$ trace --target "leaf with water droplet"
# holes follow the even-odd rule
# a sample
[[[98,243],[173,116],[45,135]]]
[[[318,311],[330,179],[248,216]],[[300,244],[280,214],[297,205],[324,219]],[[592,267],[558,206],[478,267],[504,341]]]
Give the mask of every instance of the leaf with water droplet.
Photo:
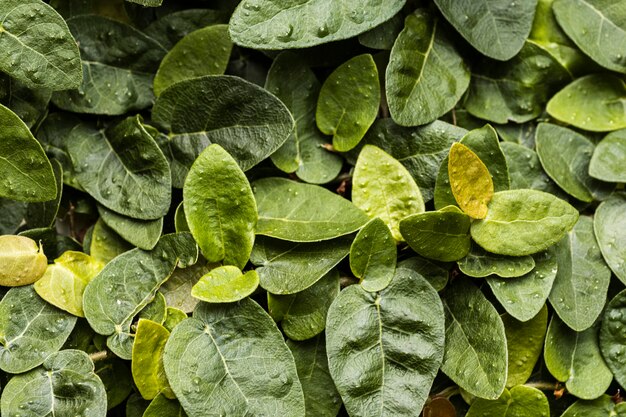
[[[489,171],[483,162],[471,149],[461,143],[454,143],[451,148],[448,159],[448,172],[452,193],[460,208],[471,217],[477,219],[483,219],[487,216],[488,208],[488,204],[493,196],[494,190],[494,185]]]
[[[394,415],[410,415],[422,409],[441,363],[444,347],[444,314],[439,296],[423,277],[411,270],[400,268],[389,285],[380,293],[371,293],[356,285],[350,286],[341,292],[332,305],[328,313],[326,346],[330,373],[350,415],[373,416]]]
[[[357,160],[353,176],[352,199],[353,203],[362,210],[371,218],[378,217],[384,221],[391,230],[393,236],[396,241],[403,241],[399,228],[400,221],[410,215],[425,212],[424,201],[419,188],[406,168],[397,160],[376,146],[366,145],[362,149]]]
[[[134,246],[147,250],[152,249],[157,243],[163,228],[163,218],[152,220],[140,220],[125,216],[108,209],[102,205],[98,205],[98,212],[106,225],[116,232],[123,238]]]
[[[350,251],[350,267],[354,275],[361,280],[361,286],[368,291],[373,292],[377,292],[382,290],[390,283],[395,271],[397,258],[397,253],[396,244],[390,231],[386,224],[379,218],[375,218],[369,222],[360,230],[352,244]]]
[[[44,253],[43,248],[30,238],[21,236],[5,235],[0,237],[0,265],[2,265],[0,272],[0,285],[5,286],[18,286],[29,285],[41,278],[46,270],[47,264],[47,258]]]
[[[132,350],[132,374],[136,385],[143,398],[147,400],[152,400],[160,393],[169,398],[175,398],[167,380],[163,364],[163,351],[170,333],[167,329],[158,323],[148,320],[140,319],[138,323],[134,342]]]
[[[612,397],[608,395],[603,395],[593,400],[578,400],[567,409],[560,417],[606,417],[607,415],[612,416],[622,417],[626,416],[626,403],[615,403]]]
[[[177,308],[187,313],[191,313],[200,300],[191,296],[191,290],[201,277],[208,273],[213,268],[219,264],[212,264],[201,261],[194,265],[184,268],[176,268],[172,275],[161,287],[159,291],[165,296],[167,306]]]
[[[95,259],[106,264],[119,255],[132,249],[132,246],[106,225],[102,219],[99,219],[94,225],[90,243],[88,247],[85,251],[89,253]]]
[[[218,304],[200,303],[194,312],[193,318],[188,318],[176,326],[166,344],[163,358],[167,377],[175,394],[190,417],[202,417],[210,409],[212,413],[232,416],[241,415],[304,416],[304,400],[293,357],[286,346],[282,335],[269,315],[253,300],[246,298],[238,303]],[[224,395],[224,384],[230,388],[228,397]]]
[[[548,309],[544,303],[544,306],[535,317],[525,322],[519,321],[507,314],[502,315],[507,342],[508,360],[506,387],[512,387],[525,384],[531,375],[534,368],[541,354],[548,323]]]
[[[626,165],[622,162],[626,160],[626,130],[620,130],[609,134],[601,140],[595,148],[589,166],[589,175],[594,178],[603,181],[609,182],[626,183]]]
[[[510,189],[533,189],[550,193],[562,198],[567,196],[546,174],[542,168],[538,155],[534,150],[522,145],[510,142],[503,142],[499,145],[505,157],[511,182]],[[533,130],[533,142],[535,137]]]
[[[520,277],[532,271],[535,266],[535,262],[532,256],[528,255],[524,256],[508,256],[493,254],[486,251],[477,245],[473,245],[471,250],[466,257],[457,262],[460,270],[466,275],[477,278],[482,278],[494,275],[504,278],[513,278]]]
[[[564,382],[567,389],[570,393],[582,399],[594,399],[600,396],[608,389],[613,377],[602,356],[598,344],[598,325],[593,326],[582,332],[571,330],[555,313],[551,320],[546,337],[544,349],[544,358],[548,371],[559,381]]]
[[[4,416],[37,416],[42,414],[91,417],[104,417],[107,412],[107,398],[104,385],[94,371],[94,364],[86,353],[78,350],[64,350],[53,354],[46,358],[41,367],[24,374],[14,376],[3,389],[0,405]]]
[[[251,270],[244,273],[237,267],[229,265],[225,265],[213,269],[203,276],[200,279],[192,288],[191,293],[192,296],[202,301],[212,303],[228,303],[240,301],[253,293],[257,288],[259,284],[259,278],[258,274],[255,270]]]
[[[443,22],[425,9],[419,9],[406,18],[404,28],[395,41],[386,71],[386,95],[391,116],[396,123],[405,126],[415,126],[429,123],[451,110],[459,100],[469,85],[470,75],[468,67],[443,29]]]
[[[327,313],[330,306],[339,293],[339,275],[336,270],[332,270],[309,288],[295,294],[285,295],[279,295],[268,293],[268,312],[276,322],[280,322],[284,332],[291,340],[305,340],[313,338],[324,330],[326,323]]]
[[[626,283],[626,194],[622,192],[615,194],[598,206],[594,219],[594,230],[596,238],[605,261],[615,274],[622,282]]]
[[[621,291],[609,302],[604,311],[600,332],[599,343],[602,354],[607,365],[612,372],[617,382],[621,385],[626,384],[626,338],[623,331],[626,320],[626,291]]]
[[[186,313],[179,309],[172,307],[167,307],[166,312],[166,318],[163,325],[167,330],[171,332],[178,324],[188,317]]]
[[[550,407],[546,395],[538,389],[528,386],[520,385],[514,387],[509,390],[505,389],[501,396],[496,400],[489,400],[480,398],[476,398],[471,404],[470,408],[465,417],[537,417],[542,416],[546,417],[550,415]]]

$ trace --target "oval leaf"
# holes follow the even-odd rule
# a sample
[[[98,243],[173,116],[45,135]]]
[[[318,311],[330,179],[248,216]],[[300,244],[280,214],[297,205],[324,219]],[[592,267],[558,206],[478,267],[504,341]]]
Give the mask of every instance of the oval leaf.
[[[606,262],[615,274],[622,282],[626,283],[626,194],[622,193],[616,193],[610,198],[598,206],[594,219],[594,230],[596,238],[603,256]]]
[[[507,314],[502,316],[507,340],[508,362],[508,369],[506,387],[512,387],[526,383],[530,376],[541,354],[548,323],[548,310],[544,303],[544,306],[536,316],[526,322],[519,321]]]
[[[504,278],[513,278],[522,276],[532,271],[535,267],[535,262],[532,256],[529,255],[516,257],[492,254],[475,245],[468,255],[458,262],[459,269],[466,275],[477,278],[481,278],[494,275]]]
[[[589,175],[594,178],[604,181],[611,182],[626,183],[626,167],[623,163],[626,158],[626,130],[621,130],[609,134],[597,145],[593,153],[589,166]]]
[[[240,269],[234,266],[226,265],[212,270],[200,278],[200,279],[193,287],[191,291],[191,295],[199,300],[211,303],[227,303],[239,301],[252,294],[257,288],[259,284],[259,276],[255,270],[248,271],[244,274]]]
[[[360,230],[351,246],[350,253],[350,267],[354,275],[361,280],[361,285],[366,291],[375,292],[383,290],[390,283],[395,271],[397,258],[397,252],[396,245],[389,229],[381,219],[375,218],[367,224]]]
[[[170,334],[168,330],[159,324],[149,320],[144,319],[140,319],[138,323],[134,342],[132,350],[132,373],[135,384],[144,399],[151,400],[155,398],[161,392],[169,398],[173,398],[173,394],[168,383],[163,365],[163,351]]]
[[[43,252],[43,248],[30,238],[21,236],[5,235],[0,237],[0,265],[2,265],[0,272],[0,285],[5,286],[18,286],[29,285],[41,278],[47,267],[47,258]]]
[[[163,218],[155,220],[147,220],[147,221],[135,219],[121,215],[98,204],[98,212],[105,224],[117,233],[128,242],[141,249],[150,250],[156,245],[161,235],[163,227]]]
[[[483,219],[487,216],[488,208],[488,204],[493,196],[494,192],[494,184],[488,169],[476,154],[470,149],[461,143],[456,143],[451,146],[448,162],[448,173],[450,180],[451,189],[455,199],[461,209],[472,218],[479,219]]]
[[[505,389],[502,395],[496,400],[489,400],[478,398],[470,404],[471,406],[465,417],[484,417],[488,416],[499,417],[526,417],[547,416],[551,413],[548,401],[544,393],[535,388],[521,385],[514,387],[509,390]]]

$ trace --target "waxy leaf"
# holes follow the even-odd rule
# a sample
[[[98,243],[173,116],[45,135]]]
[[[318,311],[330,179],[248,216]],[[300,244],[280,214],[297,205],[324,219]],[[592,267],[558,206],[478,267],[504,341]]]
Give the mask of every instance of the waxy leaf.
[[[197,30],[220,23],[227,23],[228,17],[224,10],[206,9],[195,9],[191,8],[177,11],[161,16],[156,20],[152,22],[144,29],[144,33],[157,41],[168,50],[172,49],[176,43],[183,39],[187,35]]]
[[[67,23],[79,46],[82,63],[83,81],[77,89],[54,93],[52,101],[55,105],[64,110],[80,113],[111,115],[121,115],[130,111],[144,109],[150,106],[154,99],[152,89],[153,77],[166,51],[160,44],[137,29],[120,21],[91,14],[69,18]]]
[[[52,90],[37,88],[30,88],[24,83],[4,73],[0,73],[0,102],[19,116],[29,128],[32,128],[43,119],[47,112],[52,93]]]
[[[176,266],[185,267],[195,263],[198,256],[198,249],[191,235],[187,233],[164,235],[152,251],[134,249],[119,256],[109,263],[85,288],[83,303],[86,318],[93,330],[108,337],[107,344],[119,357],[131,359],[132,339],[130,332],[131,323],[135,315],[151,302],[160,286],[170,277]]]
[[[570,393],[582,399],[594,399],[602,395],[608,388],[613,378],[612,374],[602,357],[598,343],[598,326],[593,326],[582,332],[573,331],[555,315],[552,316],[546,337],[544,351],[544,358],[548,371],[559,381],[564,382],[567,389]]]
[[[268,73],[265,88],[281,100],[291,112],[296,122],[296,127],[287,140],[279,149],[270,156],[273,163],[280,169],[289,173],[295,172],[298,177],[306,182],[318,184],[327,183],[338,175],[342,167],[342,160],[340,156],[327,150],[324,146],[327,142],[323,134],[317,128],[315,120],[315,113],[317,106],[317,100],[321,86],[314,73],[298,55],[287,52],[279,55],[274,61]]]
[[[162,394],[160,394],[152,400],[141,417],[187,417],[187,415],[178,401],[173,399],[169,399]]]
[[[394,275],[397,261],[397,253],[396,244],[390,230],[380,218],[375,218],[367,224],[360,230],[351,246],[350,253],[350,267],[354,275],[361,280],[361,285],[366,291],[375,292],[383,290],[391,281]]]
[[[204,417],[208,409],[213,413],[231,416],[263,415],[276,417],[285,416],[304,416],[304,400],[293,357],[286,346],[282,335],[266,312],[257,304],[249,298],[238,303],[220,304],[201,303],[194,312],[193,318],[186,319],[174,329],[165,347],[164,360],[166,374],[173,390],[189,417]]]
[[[507,371],[507,350],[504,325],[500,317],[494,307],[474,285],[470,283],[468,279],[457,279],[447,289],[442,298],[446,319],[446,342],[444,358],[441,370],[456,383],[465,390],[478,397],[488,399],[497,399],[502,393],[505,386]]]
[[[184,268],[176,268],[170,277],[161,287],[159,291],[165,296],[167,307],[175,307],[187,313],[193,312],[194,308],[198,304],[199,300],[191,296],[191,290],[201,277],[208,273],[216,265],[203,262],[199,262],[194,265]]]
[[[25,220],[29,228],[50,228],[54,226],[60,206],[63,192],[63,173],[61,163],[55,159],[51,159],[50,162],[54,173],[57,192],[56,198],[45,202],[32,202],[28,204],[27,210],[25,216]]]
[[[479,398],[472,402],[471,406],[465,417],[526,417],[549,416],[550,412],[550,408],[547,397],[540,390],[527,386],[521,385],[513,387],[509,390],[505,389],[502,395],[496,400],[490,400]]]
[[[100,219],[99,219],[94,226],[91,241],[88,245],[86,250],[95,259],[105,264],[109,262],[117,256],[133,248],[129,243],[124,240],[115,232],[111,229]]]
[[[95,372],[102,382],[106,391],[106,408],[110,410],[116,407],[126,400],[126,399],[133,390],[132,375],[127,365],[123,360],[116,358],[109,358],[102,360],[97,360],[99,355],[95,354],[93,358],[96,367]],[[63,349],[71,347],[66,344]]]
[[[475,244],[466,257],[458,261],[459,269],[466,275],[477,278],[481,278],[494,275],[504,278],[511,278],[520,277],[531,272],[535,267],[535,262],[532,256],[528,255],[524,256],[506,256],[489,253]]]
[[[140,115],[126,119],[101,131],[94,126],[81,123],[74,127],[66,141],[78,184],[102,205],[120,214],[137,219],[148,220],[159,219],[167,213],[171,198],[171,176],[168,163],[158,146],[142,125]]]
[[[508,362],[508,370],[506,386],[512,387],[526,383],[530,376],[541,354],[548,323],[548,308],[544,306],[534,318],[525,322],[521,322],[507,314],[502,316],[507,340]]]
[[[191,295],[199,300],[211,303],[227,303],[239,301],[251,295],[257,288],[259,284],[259,275],[254,269],[244,273],[238,268],[230,265],[226,265],[214,269],[205,274],[193,287],[191,291]]]
[[[626,403],[615,403],[610,395],[604,395],[594,400],[578,400],[567,409],[560,417],[606,417],[607,415],[612,416],[610,415],[621,417],[626,416]]]
[[[419,188],[405,167],[398,161],[382,150],[372,145],[366,145],[361,149],[354,171],[353,177],[352,202],[372,218],[377,217],[381,218],[391,230],[393,236],[396,241],[403,241],[399,228],[400,221],[410,215],[425,212],[424,201]]]
[[[380,102],[380,87],[377,68],[372,56],[367,54],[354,57],[337,68],[326,80],[321,88],[317,104],[316,117],[317,126],[322,133],[333,136],[333,146],[337,151],[344,152],[354,148],[360,141],[376,118]]]
[[[186,313],[179,309],[172,307],[167,307],[166,312],[166,318],[163,325],[167,330],[171,332],[178,324],[188,317]]]
[[[582,331],[592,326],[604,308],[611,275],[611,271],[605,263],[595,238],[592,218],[582,215],[575,226],[556,247],[558,270],[550,296],[550,302],[561,319],[573,330]]]
[[[404,28],[394,43],[386,73],[386,93],[391,116],[396,123],[405,126],[415,126],[429,123],[451,110],[459,100],[469,85],[470,77],[469,69],[442,29],[442,22],[424,9],[419,9],[406,18]]]
[[[437,120],[429,124],[413,128],[399,126],[389,118],[377,120],[372,126],[361,143],[373,145],[388,153],[402,164],[409,172],[419,187],[425,201],[432,200],[435,183],[441,162],[445,159],[452,144],[467,133],[465,129]]]
[[[403,13],[398,13],[392,17],[392,18],[368,31],[361,34],[358,38],[360,44],[369,48],[385,50],[391,50],[397,37],[402,30],[404,25]]]
[[[487,278],[487,282],[495,296],[509,314],[518,320],[523,321],[527,321],[536,316],[545,304],[551,291],[558,268],[556,252],[554,246],[546,251],[532,255],[535,262],[535,268],[531,271],[523,276],[512,279],[493,276]]]
[[[34,202],[53,200],[57,195],[57,190],[55,178],[52,167],[41,146],[33,136],[29,129],[19,117],[9,109],[0,104],[0,124],[2,128],[0,132],[0,179],[0,196],[16,200]],[[0,31],[0,45],[2,37],[4,32]]]
[[[334,383],[329,373],[327,356],[326,351],[326,343],[323,333],[315,338],[302,342],[295,342],[288,340],[287,345],[293,354],[298,374],[302,387],[304,395],[306,411],[305,417],[336,417],[341,405],[341,398],[335,387]]]
[[[281,178],[264,178],[254,182],[252,187],[257,204],[259,217],[256,230],[257,234],[295,242],[311,242],[327,240],[352,233],[361,228],[368,220],[367,215],[353,203],[319,186],[300,183]]]
[[[483,219],[487,216],[488,208],[487,206],[493,196],[494,190],[494,184],[488,169],[476,154],[466,146],[461,143],[454,143],[451,148],[448,159],[448,173],[450,180],[450,186],[455,199],[461,209],[472,218],[479,219]]]
[[[479,0],[468,2],[457,2],[453,0],[434,0],[436,4],[446,18],[469,43],[481,53],[498,60],[508,60],[519,52],[530,32],[536,7],[537,0],[522,0],[512,4],[507,0]]]
[[[135,219],[121,215],[98,204],[98,211],[104,223],[117,233],[128,242],[141,249],[150,250],[156,245],[161,235],[163,227],[163,218],[152,220],[141,220]]]
[[[348,287],[340,293],[333,303],[328,313],[326,345],[330,372],[349,414],[364,416],[408,415],[423,407],[443,356],[444,340],[444,317],[439,296],[429,284],[418,273],[405,269],[397,269],[396,274],[388,287],[379,293],[371,293],[356,285]]]
[[[594,150],[594,146],[592,142],[583,136],[569,129],[548,123],[540,123],[537,129],[536,138],[536,147],[538,156],[545,171],[564,191],[581,201],[590,202],[596,199],[606,199],[614,187],[590,177],[588,173],[590,160]]]
[[[357,0],[347,0],[340,3],[324,0],[289,1],[277,4],[270,0],[249,0],[239,4],[230,21],[230,34],[235,43],[244,47],[260,49],[283,49],[304,48],[353,37],[377,26],[393,17],[405,5],[405,0],[373,0],[365,6]]]
[[[161,393],[169,398],[174,398],[167,379],[163,365],[163,351],[170,334],[168,330],[159,324],[149,320],[140,319],[138,323],[135,339],[132,350],[132,373],[135,384],[144,399],[151,400]]]
[[[54,261],[54,264],[48,266],[42,277],[35,283],[34,288],[38,295],[49,303],[76,316],[84,317],[83,304],[83,294],[86,286],[103,268],[104,264],[92,257],[81,252],[68,251]]]
[[[533,189],[551,193],[561,197],[565,195],[551,180],[543,170],[537,152],[522,145],[510,142],[503,142],[500,145],[506,160],[509,171],[511,189]],[[534,139],[534,131],[533,133],[533,141]]]
[[[317,243],[295,243],[262,237],[258,237],[251,255],[251,262],[259,267],[256,270],[260,278],[260,286],[272,294],[293,294],[298,293],[308,288],[322,278],[349,254],[352,241],[348,236]]]
[[[77,318],[49,304],[39,297],[31,286],[10,289],[0,302],[0,370],[11,373],[22,373],[41,365],[48,356],[61,348],[73,329]]]
[[[154,92],[157,97],[168,87],[178,82],[207,75],[219,75],[225,72],[231,54],[232,46],[228,33],[228,25],[212,25],[190,33],[177,43],[167,54],[162,61],[154,79]]]
[[[141,310],[137,316],[138,319],[144,319],[153,321],[159,324],[163,324],[166,318],[167,311],[167,307],[165,298],[161,292],[157,292],[153,300]]]
[[[0,404],[2,411],[2,417],[17,416],[29,417],[50,416],[64,416],[105,417],[107,413],[107,399],[104,385],[94,371],[94,365],[86,353],[78,350],[64,350],[48,356],[42,366],[29,372],[12,378],[3,390]]]
[[[64,20],[52,7],[40,0],[4,0],[0,6],[0,56],[0,70],[18,79],[29,87],[40,89],[65,90],[77,87],[82,82],[82,71],[80,67],[80,57],[77,45]]]
[[[600,205],[597,210],[594,219],[594,230],[596,238],[605,261],[618,278],[626,284],[626,194],[622,193],[616,193]]]
[[[626,58],[623,53],[626,47],[626,28],[624,24],[626,17],[626,10],[622,5],[601,0],[555,0],[553,4],[554,14],[560,26],[579,48],[601,66],[617,72],[626,73]]]
[[[268,312],[276,322],[280,321],[284,333],[292,340],[305,340],[313,338],[325,329],[328,310],[330,306],[339,293],[339,275],[334,269],[307,289],[298,293],[289,295],[276,295],[268,293]]]
[[[210,262],[223,262],[228,265],[233,265],[242,269],[247,262],[254,242],[257,217],[256,203],[248,180],[233,158],[220,145],[214,144],[207,147],[193,164],[185,181],[183,193],[187,223],[205,258]]]
[[[626,128],[626,111],[621,103],[626,97],[626,85],[624,80],[612,74],[593,74],[575,80],[552,97],[547,106],[548,113],[556,119],[582,129],[592,131],[603,132]]]
[[[443,290],[447,284],[449,277],[449,270],[447,269],[447,265],[442,265],[438,263],[432,262],[424,258],[417,256],[413,256],[397,263],[397,268],[404,268],[412,270],[423,276],[437,292]]]
[[[420,255],[427,258],[446,262],[458,260],[466,256],[470,249],[471,243],[469,232],[471,219],[457,209],[449,209],[451,210],[427,212],[406,217],[400,222],[400,232],[411,248]]]
[[[626,130],[621,130],[609,134],[597,145],[593,153],[589,166],[589,175],[594,178],[604,181],[611,182],[626,183],[626,167],[623,162],[626,160]]]
[[[603,316],[600,332],[600,337],[599,342],[603,357],[618,383],[623,386],[626,382],[626,352],[625,348],[626,334],[624,331],[624,321],[626,318],[626,291],[620,291],[608,304]]]
[[[29,285],[41,278],[47,267],[47,258],[43,252],[43,248],[30,238],[21,236],[5,235],[0,237],[0,264],[2,267],[0,270],[0,285],[5,286],[18,286]]]
[[[280,100],[262,88],[236,77],[230,76],[205,76],[177,83],[161,94],[154,105],[152,116],[154,121],[169,131],[170,147],[179,158],[182,165],[189,168],[195,160],[208,145],[215,143],[223,147],[238,163],[244,171],[252,167],[276,151],[288,138],[294,127],[294,121],[289,111]],[[217,114],[224,116],[216,118]]]
[[[566,202],[550,194],[534,190],[513,190],[495,193],[489,207],[487,218],[472,223],[470,230],[473,239],[482,247],[491,253],[514,256],[521,256],[536,253],[546,249],[560,240],[574,225],[578,218],[578,211]]]

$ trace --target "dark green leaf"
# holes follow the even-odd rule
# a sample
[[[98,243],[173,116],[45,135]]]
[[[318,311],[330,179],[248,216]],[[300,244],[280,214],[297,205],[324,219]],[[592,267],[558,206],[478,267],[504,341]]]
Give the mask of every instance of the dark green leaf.
[[[128,242],[141,249],[150,250],[156,245],[161,235],[163,227],[163,218],[155,220],[140,220],[121,215],[98,204],[98,211],[104,223],[117,233]]]
[[[596,238],[603,256],[606,262],[615,274],[621,281],[626,283],[626,194],[622,193],[617,193],[599,206],[594,219],[594,229]]]
[[[379,218],[374,218],[360,230],[351,246],[350,253],[350,267],[354,275],[361,280],[361,286],[368,291],[373,292],[380,291],[387,287],[394,275],[397,259],[397,253],[396,244],[390,231],[386,224]]]
[[[614,297],[608,304],[604,312],[601,325],[599,342],[601,351],[605,361],[618,383],[623,386],[626,382],[626,357],[625,344],[626,336],[623,331],[624,321],[626,318],[626,292],[624,289]]]
[[[508,362],[507,387],[512,387],[526,383],[530,376],[541,354],[548,323],[548,309],[545,305],[535,317],[525,322],[519,321],[507,314],[502,316],[507,340]]]
[[[626,130],[621,130],[609,134],[596,146],[591,159],[589,167],[589,175],[594,178],[604,181],[611,182],[626,183],[626,167],[623,163],[626,159]]]
[[[472,277],[481,278],[494,275],[504,278],[511,278],[520,277],[531,272],[535,267],[535,262],[532,256],[528,255],[524,256],[506,256],[493,254],[488,252],[475,244],[466,257],[458,261],[459,268],[464,274]]]

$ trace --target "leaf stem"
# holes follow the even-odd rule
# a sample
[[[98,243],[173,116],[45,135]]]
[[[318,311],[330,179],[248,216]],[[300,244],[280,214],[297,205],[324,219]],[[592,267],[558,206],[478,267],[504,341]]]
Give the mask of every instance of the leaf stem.
[[[88,354],[93,363],[104,360],[108,358],[108,351],[104,350],[106,351],[93,352],[95,353]]]

